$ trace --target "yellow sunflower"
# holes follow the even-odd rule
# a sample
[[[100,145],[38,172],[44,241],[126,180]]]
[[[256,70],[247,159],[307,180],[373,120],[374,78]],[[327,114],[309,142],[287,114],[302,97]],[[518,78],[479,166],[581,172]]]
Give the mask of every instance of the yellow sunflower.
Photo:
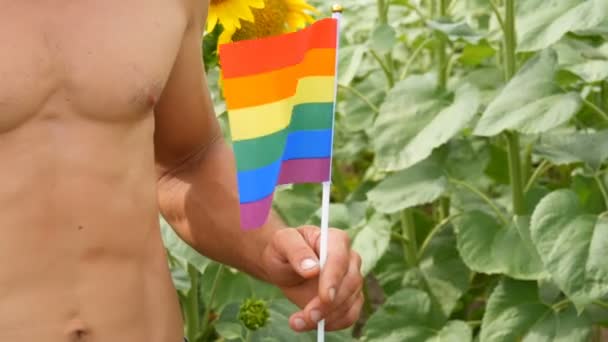
[[[207,32],[212,32],[215,27],[218,23],[222,25],[224,29],[233,31],[241,27],[241,20],[249,21],[253,21],[254,17],[252,11],[253,8],[264,8],[264,0],[210,0],[207,21]]]
[[[243,19],[240,20],[240,25],[233,25],[229,27],[224,26],[224,29],[219,38],[219,44],[242,40],[266,37],[295,31],[304,27],[308,24],[314,21],[311,13],[317,13],[316,9],[304,0],[263,0],[264,4],[262,8],[257,7],[252,9],[253,16],[253,20]]]

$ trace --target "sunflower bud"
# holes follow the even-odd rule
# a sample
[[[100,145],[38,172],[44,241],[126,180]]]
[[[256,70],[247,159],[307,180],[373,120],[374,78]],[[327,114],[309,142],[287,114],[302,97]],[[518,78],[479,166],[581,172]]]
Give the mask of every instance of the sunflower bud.
[[[238,318],[248,329],[254,331],[260,328],[265,326],[270,316],[267,303],[265,301],[249,298],[242,304],[239,311]]]

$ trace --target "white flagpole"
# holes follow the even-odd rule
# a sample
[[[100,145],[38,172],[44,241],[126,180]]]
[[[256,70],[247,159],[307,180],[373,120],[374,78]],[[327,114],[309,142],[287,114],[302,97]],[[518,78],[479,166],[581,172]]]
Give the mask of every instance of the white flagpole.
[[[322,183],[322,197],[321,220],[320,253],[320,267],[322,272],[327,259],[328,249],[329,212],[331,185],[331,179]],[[338,58],[340,31],[340,23],[342,8],[341,6],[336,4],[332,6],[332,18],[337,20],[336,40],[335,71],[334,99],[332,125],[332,145],[330,157],[330,176],[331,174],[331,160],[333,157],[333,135],[334,127],[338,85]],[[318,324],[317,331],[317,342],[325,342],[325,321],[321,320]]]

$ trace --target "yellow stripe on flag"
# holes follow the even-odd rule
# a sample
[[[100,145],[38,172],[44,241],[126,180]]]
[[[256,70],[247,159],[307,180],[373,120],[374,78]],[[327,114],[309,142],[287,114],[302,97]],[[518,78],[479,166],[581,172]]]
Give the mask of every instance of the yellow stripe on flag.
[[[334,76],[315,76],[300,79],[297,87],[296,94],[292,97],[268,104],[232,110],[228,111],[232,139],[236,141],[255,138],[271,134],[286,128],[290,124],[293,107],[299,104],[308,103],[333,102],[334,98]]]

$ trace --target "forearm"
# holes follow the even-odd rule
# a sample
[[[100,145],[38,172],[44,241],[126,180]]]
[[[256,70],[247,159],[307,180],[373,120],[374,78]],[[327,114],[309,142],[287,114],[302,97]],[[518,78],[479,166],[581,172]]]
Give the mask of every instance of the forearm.
[[[202,254],[212,259],[239,269],[261,279],[266,280],[265,271],[260,268],[260,259],[264,248],[275,231],[283,227],[282,222],[273,214],[265,226],[255,230],[244,231],[240,227],[238,195],[234,157],[232,151],[222,139],[218,140],[189,158],[182,164],[166,173],[159,179],[158,186],[159,205],[162,214],[177,232],[183,240]]]

